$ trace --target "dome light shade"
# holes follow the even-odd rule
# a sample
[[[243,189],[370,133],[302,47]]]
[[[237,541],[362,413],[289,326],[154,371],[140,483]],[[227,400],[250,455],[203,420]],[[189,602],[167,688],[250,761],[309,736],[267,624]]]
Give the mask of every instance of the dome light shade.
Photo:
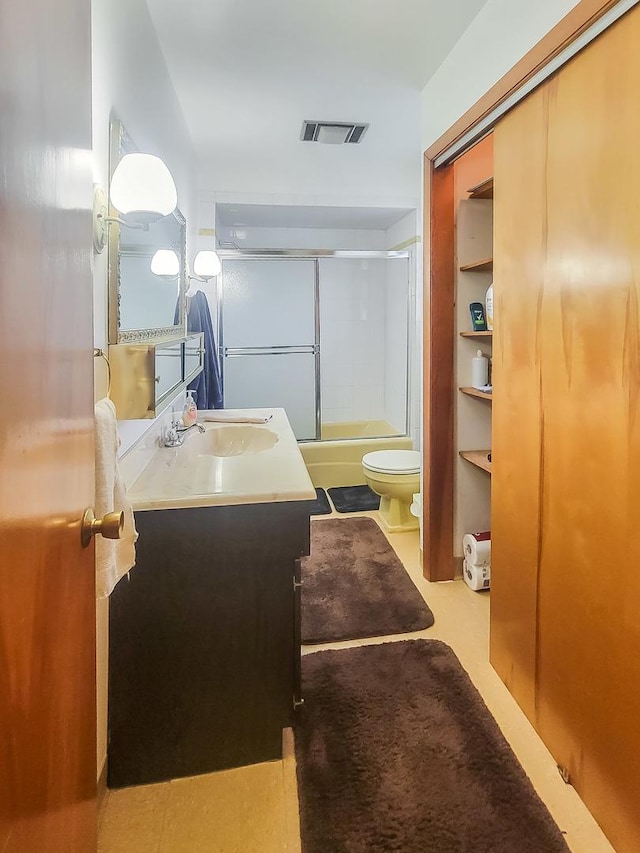
[[[160,249],[155,252],[151,261],[151,272],[158,276],[177,277],[180,270],[180,265],[179,258],[174,250]]]
[[[221,262],[217,252],[210,250],[204,250],[197,253],[195,257],[193,267],[195,275],[202,279],[207,280],[220,274],[221,270]]]
[[[173,212],[177,204],[177,193],[175,183],[168,168],[161,158],[154,155],[139,153],[131,153],[123,156],[113,173],[110,186],[110,197],[112,205],[123,215],[130,215],[132,219],[145,223],[155,221]]]

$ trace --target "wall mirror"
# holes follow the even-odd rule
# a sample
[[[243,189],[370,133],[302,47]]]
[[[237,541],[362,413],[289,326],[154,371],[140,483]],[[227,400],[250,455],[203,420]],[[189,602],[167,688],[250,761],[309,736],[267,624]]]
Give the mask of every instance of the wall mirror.
[[[185,335],[184,299],[186,280],[186,220],[177,208],[173,213],[149,225],[148,230],[127,227],[116,223],[110,224],[108,248],[109,284],[109,340],[111,344],[122,343],[147,342]],[[119,120],[113,117],[110,124],[110,179],[122,155],[137,151],[136,146]],[[179,271],[175,277],[156,276],[151,270],[151,261],[157,249],[171,249],[178,255]],[[109,217],[118,217],[117,211],[110,207]]]

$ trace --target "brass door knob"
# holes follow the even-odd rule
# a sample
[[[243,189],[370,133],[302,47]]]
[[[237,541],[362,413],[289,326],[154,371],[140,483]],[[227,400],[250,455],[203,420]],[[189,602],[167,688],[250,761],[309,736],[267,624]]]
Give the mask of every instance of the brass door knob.
[[[81,524],[81,543],[83,548],[86,548],[94,535],[99,534],[105,538],[110,539],[120,539],[124,524],[124,512],[113,512],[105,514],[102,519],[97,519],[94,514],[93,509],[89,508],[84,512]]]

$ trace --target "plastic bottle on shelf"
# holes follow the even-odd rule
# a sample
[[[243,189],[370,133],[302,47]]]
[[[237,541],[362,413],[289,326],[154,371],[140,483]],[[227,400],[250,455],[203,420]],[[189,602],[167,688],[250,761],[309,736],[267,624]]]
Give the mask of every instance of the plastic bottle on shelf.
[[[487,328],[487,330],[493,330],[493,281],[486,292],[485,299],[485,317]]]
[[[482,350],[478,349],[476,355],[472,360],[472,387],[479,389],[485,387],[488,382],[488,359],[483,355]]]
[[[197,407],[193,396],[196,392],[193,390],[187,390],[186,395],[186,400],[182,416],[184,427],[189,427],[196,423],[197,419]]]

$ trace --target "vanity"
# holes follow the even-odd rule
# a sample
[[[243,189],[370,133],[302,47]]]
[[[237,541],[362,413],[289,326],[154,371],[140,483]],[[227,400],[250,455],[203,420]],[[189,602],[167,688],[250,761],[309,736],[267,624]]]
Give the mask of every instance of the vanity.
[[[315,492],[283,409],[200,412],[205,431],[191,430],[180,448],[160,448],[129,490],[139,534],[136,566],[119,582],[110,598],[110,636],[108,785],[114,787],[142,784],[280,758],[282,754],[282,729],[290,724],[300,696],[300,558],[309,553],[309,511]],[[264,424],[206,422],[207,416],[221,418],[272,417]]]

